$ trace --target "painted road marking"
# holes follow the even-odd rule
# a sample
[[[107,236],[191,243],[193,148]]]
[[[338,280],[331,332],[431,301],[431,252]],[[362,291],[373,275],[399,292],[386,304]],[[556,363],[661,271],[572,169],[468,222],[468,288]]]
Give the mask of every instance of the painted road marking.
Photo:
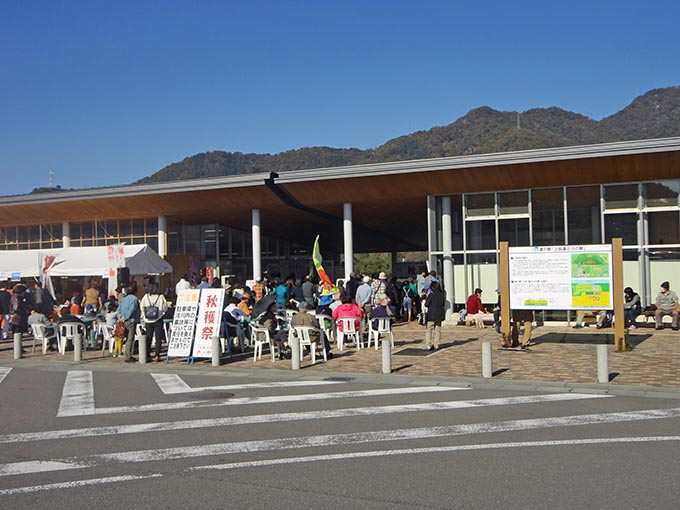
[[[0,367],[0,384],[4,380],[7,375],[11,372],[12,368],[13,367]]]
[[[411,455],[437,453],[450,453],[462,451],[475,451],[495,449],[537,447],[571,446],[588,445],[632,443],[653,442],[680,441],[680,436],[652,436],[648,437],[608,438],[566,440],[536,441],[480,444],[408,449],[384,450],[299,457],[282,458],[254,461],[238,462],[204,466],[189,467],[187,471],[214,470],[225,470],[239,468],[268,466],[310,462],[346,460],[365,458],[370,458],[399,455]]]
[[[136,463],[217,456],[228,454],[273,451],[315,447],[328,447],[383,442],[452,437],[473,434],[502,433],[516,431],[598,424],[604,424],[680,417],[680,408],[634,411],[544,418],[432,427],[375,431],[341,434],[283,438],[158,449],[95,454],[78,458],[54,459],[50,462],[63,462],[67,469],[76,469],[114,462],[123,463]],[[0,464],[0,474],[20,469],[26,474],[30,466],[24,461],[18,469],[13,463]],[[40,466],[36,464],[34,473],[42,473]]]
[[[412,412],[441,411],[478,407],[526,404],[604,398],[612,398],[609,395],[561,393],[559,394],[536,395],[486,399],[378,406],[330,410],[242,416],[238,417],[217,418],[114,426],[56,430],[40,432],[21,433],[0,435],[0,443],[12,443],[47,440],[104,436],[125,434],[152,433],[168,431],[231,426],[251,424],[296,421],[324,419]]]
[[[94,392],[92,373],[91,371],[68,371],[63,389],[62,396],[57,415],[57,417],[90,415],[95,413]]]
[[[284,387],[284,388],[339,384],[345,384],[345,381],[282,381],[262,383],[254,383],[230,385],[226,385],[202,387],[190,387],[179,375],[173,374],[153,374],[152,372],[151,376],[164,394],[178,394],[204,391],[254,389]]]
[[[162,477],[162,474],[154,473],[155,474],[133,476],[129,475],[103,478],[57,483],[15,488],[0,490],[0,496],[18,495],[50,490],[58,490],[82,487],[89,486],[124,482]]]
[[[314,393],[298,395],[251,397],[211,400],[200,400],[188,402],[157,403],[103,408],[95,408],[94,399],[94,390],[91,371],[69,371],[67,376],[57,417],[77,416],[126,413],[169,410],[190,409],[225,406],[261,404],[346,398],[431,392],[465,390],[470,388],[436,386],[380,389],[325,393]]]

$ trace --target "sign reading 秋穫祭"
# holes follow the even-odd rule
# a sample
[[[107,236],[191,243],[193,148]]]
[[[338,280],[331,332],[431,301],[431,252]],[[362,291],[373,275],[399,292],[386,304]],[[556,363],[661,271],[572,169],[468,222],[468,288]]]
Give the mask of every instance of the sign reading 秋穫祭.
[[[200,291],[199,289],[186,289],[179,292],[177,298],[168,347],[168,357],[186,357],[190,356],[194,334]]]
[[[197,358],[208,358],[212,357],[212,336],[219,336],[224,305],[224,299],[225,293],[223,289],[203,289],[201,292],[198,309],[198,316],[195,333],[192,357]]]
[[[510,309],[596,310],[613,309],[612,292],[612,245],[583,245],[579,246],[509,247]]]

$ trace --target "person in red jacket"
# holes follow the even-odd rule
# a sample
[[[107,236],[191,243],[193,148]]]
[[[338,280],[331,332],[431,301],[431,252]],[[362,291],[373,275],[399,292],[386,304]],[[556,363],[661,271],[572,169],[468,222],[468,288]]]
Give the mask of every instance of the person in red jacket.
[[[482,290],[483,289],[477,288],[473,294],[469,296],[466,303],[466,307],[467,315],[475,315],[479,313],[488,313],[484,307],[481,300]]]

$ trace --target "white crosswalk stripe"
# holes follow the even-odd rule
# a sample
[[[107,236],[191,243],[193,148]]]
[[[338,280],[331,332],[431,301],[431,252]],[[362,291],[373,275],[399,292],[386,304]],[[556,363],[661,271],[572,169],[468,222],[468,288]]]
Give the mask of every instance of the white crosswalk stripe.
[[[641,422],[680,418],[680,408],[585,413],[553,416],[560,403],[616,400],[610,395],[572,393],[536,394],[465,399],[466,387],[428,386],[354,387],[346,381],[316,380],[277,381],[192,387],[176,374],[134,374],[134,382],[121,373],[121,383],[133,388],[149,377],[167,397],[179,400],[116,406],[97,406],[95,378],[89,370],[71,370],[66,374],[56,419],[68,418],[70,426],[37,431],[0,434],[0,447],[16,449],[22,443],[22,455],[8,458],[0,453],[6,461],[0,464],[0,496],[11,496],[126,482],[170,475],[309,463],[344,461],[385,457],[448,454],[488,450],[636,443],[667,443],[680,441],[680,435],[637,437],[554,438],[537,441],[497,439],[493,434]],[[507,406],[513,419],[468,422],[463,416],[471,410]],[[208,391],[233,391],[238,394],[230,398],[190,400]],[[162,411],[163,421],[136,423],[151,411]],[[152,447],[145,439],[170,438],[162,447]],[[516,416],[514,409],[527,409],[520,406],[533,406],[529,417]],[[205,417],[187,419],[187,412],[206,412],[213,408]],[[471,444],[450,444],[454,438],[469,436]],[[259,405],[270,412],[247,413],[251,405]],[[88,443],[90,448],[77,455],[75,448]],[[276,423],[292,423],[288,428],[271,428]],[[119,415],[127,415],[121,425],[112,421]],[[0,370],[1,381],[12,369]],[[286,431],[282,438],[272,435],[274,431]],[[493,437],[493,441],[483,442],[481,436]],[[94,448],[96,438],[107,438]],[[87,426],[73,426],[84,419]],[[142,449],[131,448],[131,444],[144,445]],[[134,443],[126,441],[125,437],[135,437]],[[41,442],[31,450],[30,442]],[[437,444],[417,444],[423,441]]]
[[[0,367],[0,383],[4,382],[3,381],[10,372],[11,372],[12,368],[10,367]]]

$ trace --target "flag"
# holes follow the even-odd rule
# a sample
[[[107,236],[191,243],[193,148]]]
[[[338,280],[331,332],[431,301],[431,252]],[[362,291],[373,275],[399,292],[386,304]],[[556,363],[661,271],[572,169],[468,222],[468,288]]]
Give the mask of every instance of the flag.
[[[328,276],[324,269],[322,264],[323,260],[320,252],[319,245],[319,237],[317,234],[314,244],[312,256],[315,268],[323,285],[324,289],[329,290],[335,286]]]

